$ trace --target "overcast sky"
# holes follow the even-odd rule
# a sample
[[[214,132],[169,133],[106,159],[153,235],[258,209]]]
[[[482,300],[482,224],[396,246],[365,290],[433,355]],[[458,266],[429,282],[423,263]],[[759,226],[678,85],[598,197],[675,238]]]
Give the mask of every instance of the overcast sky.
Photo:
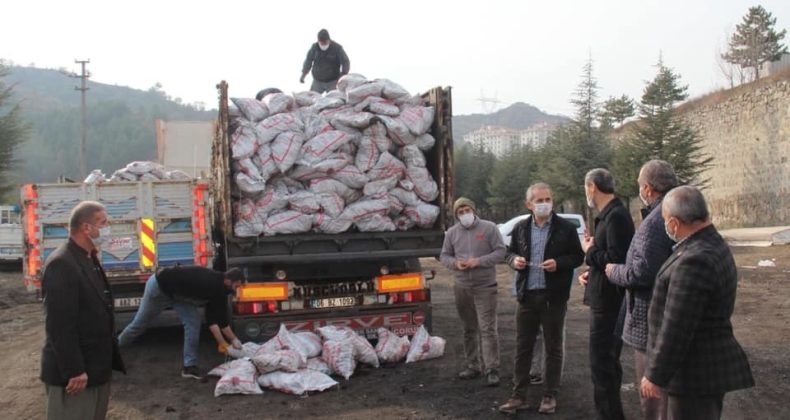
[[[517,101],[527,102],[551,113],[573,114],[569,99],[580,79],[581,68],[591,54],[602,98],[624,94],[639,98],[645,81],[653,77],[660,52],[665,63],[679,72],[693,97],[725,85],[714,58],[754,1],[717,0],[477,1],[270,1],[95,1],[29,0],[5,2],[0,30],[0,56],[22,66],[34,63],[37,67],[78,69],[73,59],[89,58],[93,81],[147,90],[159,81],[168,94],[188,102],[204,101],[208,107],[216,107],[216,82],[228,80],[231,96],[252,96],[263,87],[276,86],[287,92],[309,89],[310,77],[305,85],[298,84],[302,62],[319,29],[326,27],[333,39],[343,45],[351,60],[351,69],[370,78],[388,77],[415,93],[439,85],[452,86],[455,114],[479,113],[485,109],[477,98],[497,96],[502,107]],[[777,17],[777,29],[790,28],[790,0],[772,0],[759,3]]]

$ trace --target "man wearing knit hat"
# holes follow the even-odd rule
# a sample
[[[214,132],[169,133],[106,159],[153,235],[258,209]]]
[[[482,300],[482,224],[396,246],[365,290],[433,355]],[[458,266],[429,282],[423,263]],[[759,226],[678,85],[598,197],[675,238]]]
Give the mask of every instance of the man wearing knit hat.
[[[479,218],[476,213],[475,203],[470,199],[462,197],[455,201],[453,208],[455,217],[459,221],[446,232],[440,261],[454,273],[455,281],[454,288],[457,310],[463,326],[466,368],[457,375],[462,379],[472,379],[485,372],[487,386],[497,386],[499,382],[499,356],[496,309],[497,305],[497,287],[495,266],[504,259],[506,248],[495,224]],[[478,347],[479,341],[482,348],[482,366]]]

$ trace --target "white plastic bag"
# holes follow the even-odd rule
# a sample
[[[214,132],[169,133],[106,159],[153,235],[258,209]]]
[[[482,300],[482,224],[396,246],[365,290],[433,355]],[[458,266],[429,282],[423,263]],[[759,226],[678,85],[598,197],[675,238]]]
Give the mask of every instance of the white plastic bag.
[[[405,204],[404,204],[395,196],[391,194],[387,193],[387,198],[390,205],[389,215],[392,217],[395,217],[401,214],[405,208]]]
[[[391,177],[369,182],[365,185],[363,191],[364,195],[369,197],[388,193],[388,191],[394,188],[398,184],[399,178],[396,176],[391,176]]]
[[[270,183],[259,197],[256,198],[254,204],[259,218],[265,220],[268,215],[274,211],[281,210],[287,207],[289,203],[288,198],[289,194],[287,188],[281,184]]]
[[[347,231],[351,226],[353,222],[351,220],[342,218],[342,214],[338,217],[331,217],[325,213],[318,213],[314,215],[313,227],[315,227],[316,231],[329,234],[335,234]]]
[[[279,172],[276,161],[275,162],[270,144],[265,144],[260,146],[252,160],[257,167],[261,176],[266,181]]]
[[[261,192],[265,189],[265,183],[260,179],[254,179],[242,172],[238,172],[235,177],[236,184],[241,191],[249,195],[255,195]]]
[[[426,168],[413,166],[406,169],[406,177],[414,183],[414,191],[423,201],[430,202],[437,198],[439,193],[438,186]]]
[[[176,180],[188,180],[192,179],[190,175],[183,171],[179,170],[175,170],[167,171],[166,174],[165,179]]]
[[[341,146],[351,140],[352,136],[344,131],[334,130],[319,134],[319,135],[305,142],[301,150],[302,158],[306,163],[310,164],[325,158]]]
[[[327,375],[331,375],[332,371],[328,364],[320,357],[315,357],[308,359],[306,369],[317,371]],[[322,346],[319,340],[319,354],[322,349]]]
[[[157,173],[162,176],[154,175],[158,178],[164,177],[164,171],[163,167],[159,164],[154,162],[146,161],[135,161],[128,164],[125,168],[128,172],[138,175],[141,175],[149,173]]]
[[[408,145],[399,149],[398,156],[408,167],[412,166],[426,168],[426,159],[422,151],[418,147],[417,145]]]
[[[267,373],[279,370],[287,372],[295,372],[306,365],[306,361],[298,351],[290,349],[283,349],[272,352],[266,352],[258,354],[252,357],[251,360],[259,373]]]
[[[347,156],[341,153],[333,153],[328,156],[324,159],[315,162],[310,165],[317,170],[327,174],[336,172],[342,169],[353,161]]]
[[[438,337],[431,337],[423,325],[422,324],[412,339],[406,362],[409,363],[441,357],[444,353],[446,341],[442,338]]]
[[[352,331],[351,338],[354,349],[355,358],[359,363],[363,363],[375,367],[379,367],[379,361],[375,350],[367,339]]]
[[[342,213],[345,207],[345,203],[342,197],[335,193],[331,192],[316,194],[317,200],[323,212],[328,216],[334,218],[339,217]]]
[[[308,331],[298,332],[292,333],[293,339],[296,341],[301,353],[308,358],[314,358],[321,355],[322,345],[320,337],[316,334]]]
[[[395,224],[397,229],[401,231],[406,231],[416,226],[416,222],[411,218],[408,215],[402,214],[393,219],[394,224]]]
[[[366,128],[369,126],[374,115],[368,112],[354,112],[352,108],[350,112],[346,112],[340,113],[333,117],[331,121],[332,125],[339,124],[346,126],[357,128]]]
[[[383,88],[382,95],[385,98],[398,101],[399,100],[404,100],[410,97],[410,95],[408,91],[398,84],[388,79],[377,79],[378,82],[382,84]]]
[[[332,109],[337,108],[342,106],[346,103],[345,99],[341,97],[331,96],[324,96],[316,101],[312,107],[310,108],[316,112],[320,112],[328,109]]]
[[[242,200],[234,203],[234,235],[240,237],[258,237],[263,231],[263,224],[258,216],[256,206],[252,200],[246,199],[242,199]]]
[[[263,393],[257,382],[257,372],[255,367],[252,362],[246,359],[239,359],[231,362],[228,368],[216,385],[214,393],[215,397],[222,395],[236,394],[255,395],[259,395]]]
[[[347,205],[341,216],[342,219],[347,220],[356,221],[364,219],[374,214],[385,215],[389,212],[389,201],[385,198],[383,199],[365,199]]]
[[[309,111],[303,115],[304,125],[304,131],[305,139],[310,139],[320,134],[334,129],[326,119],[315,113]]]
[[[341,182],[331,178],[325,177],[311,180],[310,183],[310,190],[316,193],[325,193],[332,192],[338,194],[345,200],[346,204],[356,202],[362,195],[360,191],[350,188]]]
[[[385,363],[397,363],[404,360],[410,348],[410,343],[407,336],[400,337],[386,328],[378,328],[378,341],[375,350],[380,362]]]
[[[304,131],[304,123],[297,117],[297,113],[284,113],[273,115],[258,123],[256,127],[258,135],[259,144],[265,144],[275,139],[281,133],[289,131]]]
[[[327,363],[334,373],[341,376],[347,380],[351,377],[356,367],[356,361],[354,357],[354,346],[350,339],[340,341],[330,340],[323,343],[322,359]]]
[[[406,169],[406,165],[390,153],[385,152],[380,155],[378,162],[367,174],[370,180],[373,181],[387,178],[396,177],[399,179],[403,178]]]
[[[246,357],[250,358],[256,355],[260,349],[262,345],[252,342],[247,342],[242,345],[242,349],[237,349],[233,347],[228,347],[227,352],[228,356],[238,359]]]
[[[234,161],[235,165],[234,169],[238,172],[242,172],[248,176],[253,180],[259,182],[265,182],[265,178],[263,178],[261,174],[257,165],[253,163],[252,159],[248,158],[245,158]]]
[[[390,217],[386,215],[374,214],[354,222],[354,224],[360,232],[391,232],[397,229],[394,223]]]
[[[360,142],[355,160],[355,165],[364,172],[371,170],[377,164],[380,154],[380,152],[376,144],[374,143],[373,138],[367,136],[363,136]]]
[[[291,234],[308,232],[312,228],[313,218],[311,215],[304,214],[300,212],[291,210],[271,214],[265,221],[263,233],[268,236],[280,234]]]
[[[398,118],[402,123],[408,127],[410,131],[415,137],[426,133],[430,128],[433,122],[434,114],[434,108],[430,106],[403,106]]]
[[[277,136],[271,144],[271,155],[277,167],[281,173],[287,172],[294,164],[297,160],[300,154],[300,150],[305,140],[304,134],[300,132],[283,132]]]
[[[334,171],[330,174],[331,177],[354,189],[363,188],[368,181],[368,177],[356,165],[350,164],[338,170]]]
[[[417,137],[417,143],[416,141],[417,146],[421,151],[426,152],[430,150],[434,147],[436,141],[434,137],[429,133],[425,133]]]
[[[232,361],[228,361],[217,366],[210,370],[207,374],[207,376],[221,377],[230,369]]]
[[[305,107],[314,105],[316,101],[320,99],[323,96],[319,93],[311,91],[306,91],[302,92],[294,93],[293,96],[296,104],[301,107]]]
[[[288,200],[290,209],[306,214],[310,214],[317,213],[321,208],[316,194],[309,191],[302,191],[289,195]]]
[[[276,371],[262,375],[258,378],[258,384],[262,387],[276,390],[284,393],[296,395],[302,395],[308,392],[320,392],[339,384],[326,374],[310,369],[303,369],[293,373]]]
[[[387,129],[388,136],[396,145],[403,146],[416,143],[416,137],[411,132],[407,125],[402,122],[400,116],[396,118],[384,116],[377,117],[383,122]]]
[[[115,171],[110,179],[111,182],[120,181],[136,181],[138,176],[130,172],[125,169],[121,169]]]
[[[353,88],[354,89],[347,89],[347,102],[350,104],[356,104],[363,101],[365,98],[373,96],[381,96],[383,88],[383,84],[379,82],[368,82]]]
[[[271,93],[263,97],[262,101],[268,108],[270,115],[273,115],[285,112],[289,110],[294,107],[294,99],[290,96],[286,94],[282,93]]]
[[[106,181],[105,176],[101,171],[100,169],[95,169],[89,174],[83,182],[84,183],[89,184],[93,184],[100,183]]]
[[[258,122],[268,117],[269,115],[269,110],[265,103],[253,98],[229,98],[241,113],[243,117],[252,122]]]
[[[355,88],[366,83],[367,79],[363,75],[355,73],[349,73],[339,78],[337,84],[337,90],[345,94],[347,90]]]
[[[407,206],[404,210],[403,214],[409,217],[418,226],[422,228],[431,228],[438,218],[440,211],[439,207],[428,203],[421,202],[416,206]]]
[[[254,155],[258,147],[258,133],[255,127],[247,123],[242,123],[231,136],[231,156],[235,159],[240,159],[250,157]]]

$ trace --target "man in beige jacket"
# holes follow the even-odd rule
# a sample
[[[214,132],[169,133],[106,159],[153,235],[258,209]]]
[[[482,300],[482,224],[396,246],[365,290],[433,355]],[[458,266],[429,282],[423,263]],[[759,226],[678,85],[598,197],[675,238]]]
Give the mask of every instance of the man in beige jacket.
[[[495,266],[504,259],[506,248],[495,224],[479,218],[476,213],[475,203],[469,199],[461,197],[453,204],[454,214],[458,222],[446,232],[440,260],[447,268],[453,271],[455,279],[454,290],[457,309],[463,325],[466,366],[458,375],[460,379],[472,379],[485,372],[487,386],[497,386],[499,382],[499,353],[496,310],[497,304],[497,287]],[[478,342],[482,342],[482,367],[480,361],[480,353],[478,349]]]

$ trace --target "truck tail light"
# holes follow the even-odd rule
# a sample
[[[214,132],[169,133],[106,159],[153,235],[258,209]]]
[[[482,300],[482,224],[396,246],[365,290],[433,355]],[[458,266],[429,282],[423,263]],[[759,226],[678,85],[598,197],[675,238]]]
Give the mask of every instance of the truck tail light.
[[[422,302],[430,300],[430,289],[422,289],[424,290],[410,291],[411,292],[391,293],[389,294],[390,298],[389,303],[401,303]]]
[[[410,291],[424,289],[425,285],[424,279],[421,273],[404,273],[406,274],[387,275],[383,275],[376,278],[376,288],[379,293],[388,293]]]
[[[25,284],[29,290],[36,288],[40,288],[41,250],[38,235],[39,231],[38,216],[38,192],[33,184],[27,184],[22,187],[24,208],[24,226],[25,230],[24,235],[27,250],[25,260],[24,269],[25,273],[24,280]]]
[[[193,251],[195,264],[201,266],[207,266],[209,261],[210,249],[208,242],[206,199],[205,195],[208,188],[207,183],[197,183],[193,189]]]
[[[262,301],[258,302],[234,302],[235,314],[240,315],[254,315],[278,312],[277,303],[276,301]]]
[[[289,290],[288,283],[254,283],[242,285],[236,291],[237,295],[236,296],[237,300],[242,302],[249,301],[272,301],[287,300],[288,298]]]

